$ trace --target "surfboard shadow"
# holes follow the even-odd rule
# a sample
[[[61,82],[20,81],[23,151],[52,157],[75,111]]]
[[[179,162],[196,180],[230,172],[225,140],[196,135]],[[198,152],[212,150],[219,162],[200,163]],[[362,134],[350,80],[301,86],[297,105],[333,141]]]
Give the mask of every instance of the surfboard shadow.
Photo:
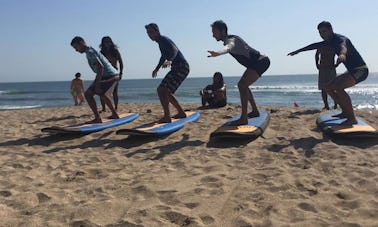
[[[180,150],[185,147],[196,147],[201,145],[205,143],[204,142],[199,140],[189,140],[189,135],[187,134],[183,134],[181,140],[173,143],[165,144],[167,145],[158,146],[148,149],[139,149],[135,151],[125,154],[125,156],[129,158],[135,155],[140,154],[146,154],[152,151],[157,150],[160,152],[157,154],[153,156],[155,157],[146,157],[145,160],[159,160],[172,153],[172,152]],[[146,143],[154,141],[161,139],[161,137],[159,138],[152,138],[148,141],[138,138],[139,141],[135,141],[131,142],[133,144],[126,144],[122,147],[129,148],[140,146]]]
[[[219,138],[210,138],[206,146],[210,148],[224,148],[241,147],[245,146],[249,143],[255,140],[261,136],[255,136],[257,137],[243,138],[235,138],[231,140],[226,140]],[[261,137],[263,138],[263,134]]]

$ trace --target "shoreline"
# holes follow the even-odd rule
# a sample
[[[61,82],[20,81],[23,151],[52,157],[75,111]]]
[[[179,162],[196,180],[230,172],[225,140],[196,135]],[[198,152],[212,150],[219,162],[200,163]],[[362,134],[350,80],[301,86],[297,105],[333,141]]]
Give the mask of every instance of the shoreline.
[[[41,128],[56,125],[78,124],[91,118],[92,114],[88,106],[76,107],[72,106],[0,111],[2,134],[0,141],[0,218],[4,226],[123,226],[268,226],[294,225],[299,226],[372,226],[378,223],[378,158],[376,154],[378,141],[368,140],[334,140],[323,135],[314,122],[321,111],[317,108],[303,108],[258,106],[271,112],[270,124],[262,136],[253,141],[209,141],[210,133],[240,111],[240,105],[230,104],[223,108],[199,110],[201,117],[197,123],[188,123],[185,128],[166,137],[155,139],[139,139],[114,134],[117,129],[129,128],[158,119],[163,112],[159,103],[128,103],[119,105],[119,113],[139,110],[140,117],[128,124],[83,136],[49,136],[40,132]],[[356,115],[364,119],[374,127],[378,129],[378,110],[356,110]],[[196,110],[199,105],[185,103],[184,109]]]

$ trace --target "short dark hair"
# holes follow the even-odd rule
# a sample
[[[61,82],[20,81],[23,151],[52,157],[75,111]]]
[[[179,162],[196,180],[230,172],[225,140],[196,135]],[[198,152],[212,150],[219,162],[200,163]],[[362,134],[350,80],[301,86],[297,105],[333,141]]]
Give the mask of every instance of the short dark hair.
[[[215,28],[221,31],[225,31],[227,34],[228,29],[226,24],[225,22],[221,20],[218,20],[214,22],[211,25],[212,28]]]
[[[326,21],[323,21],[319,23],[317,27],[317,29],[320,29],[322,27],[329,28],[327,29],[332,29],[332,26],[330,22]]]
[[[73,38],[71,42],[71,46],[74,44],[79,43],[84,41],[84,39],[82,37],[78,36],[77,36]]]
[[[150,23],[150,24],[145,25],[146,31],[148,29],[152,29],[158,32],[160,32],[159,29],[158,25],[154,23]]]
[[[81,73],[77,72],[75,75],[76,78],[79,78],[81,75]]]

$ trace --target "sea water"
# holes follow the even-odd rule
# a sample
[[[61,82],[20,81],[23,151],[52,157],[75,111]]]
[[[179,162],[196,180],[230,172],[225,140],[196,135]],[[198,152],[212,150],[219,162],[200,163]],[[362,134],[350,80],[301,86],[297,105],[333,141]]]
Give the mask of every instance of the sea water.
[[[322,108],[323,104],[317,83],[318,75],[271,75],[263,76],[250,87],[256,101],[257,105],[278,106],[293,106],[294,102],[303,107],[309,107]],[[72,106],[73,102],[70,92],[70,81],[60,81],[58,82],[32,82],[0,83],[0,110],[13,109],[19,109],[47,107]],[[161,81],[161,79],[125,79],[119,82],[119,93],[120,103],[160,103],[155,90]],[[351,97],[354,108],[358,109],[363,108],[378,109],[378,73],[371,73],[366,80],[355,86],[346,90]],[[212,83],[212,77],[191,77],[189,76],[178,89],[175,94],[178,100],[183,103],[194,103],[200,105],[200,100],[199,91],[208,84]],[[240,99],[237,84],[241,77],[225,77],[224,80],[227,86],[227,93],[228,103],[240,103]],[[85,87],[89,86],[92,81],[85,81]],[[333,101],[329,97],[329,105],[333,107]]]

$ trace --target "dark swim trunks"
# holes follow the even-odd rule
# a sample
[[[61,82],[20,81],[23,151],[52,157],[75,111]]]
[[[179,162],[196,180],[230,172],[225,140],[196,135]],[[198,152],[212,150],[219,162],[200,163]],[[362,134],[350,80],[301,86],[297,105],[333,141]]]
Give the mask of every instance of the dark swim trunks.
[[[264,56],[262,56],[255,64],[248,66],[248,69],[252,69],[256,71],[259,75],[260,76],[269,68],[270,64],[270,59],[268,57]]]
[[[115,80],[108,80],[106,81],[101,81],[100,86],[101,92],[99,93],[95,91],[95,83],[93,82],[88,89],[89,90],[96,94],[101,96],[105,94],[106,93],[107,95],[112,94],[115,86],[118,82]]]
[[[189,64],[186,62],[181,62],[176,65],[172,66],[171,71],[169,71],[167,75],[164,78],[159,86],[160,86],[167,88],[173,95],[175,92],[181,84],[186,78],[189,73]]]
[[[356,83],[356,84],[361,82],[365,80],[367,77],[369,72],[367,66],[360,66],[362,67],[358,67],[350,71],[352,77],[355,79]]]

